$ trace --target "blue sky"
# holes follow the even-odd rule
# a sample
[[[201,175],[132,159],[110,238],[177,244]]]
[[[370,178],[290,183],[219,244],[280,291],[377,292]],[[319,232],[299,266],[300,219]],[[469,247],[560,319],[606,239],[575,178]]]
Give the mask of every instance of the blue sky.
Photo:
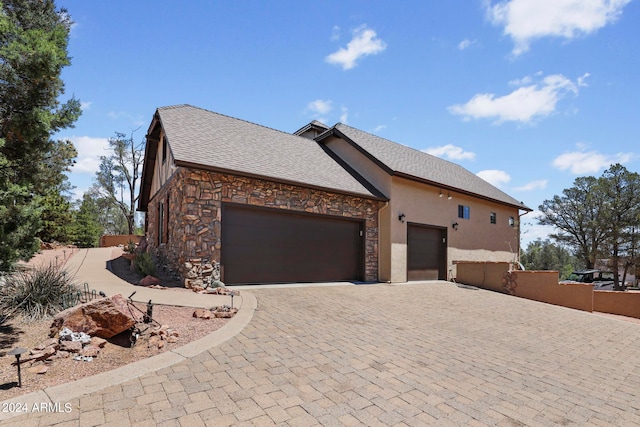
[[[70,178],[79,196],[90,186],[108,138],[120,131],[142,141],[156,107],[186,103],[291,133],[315,118],[329,125],[341,122],[460,164],[533,208],[570,187],[577,176],[599,176],[612,163],[619,162],[632,171],[639,172],[640,100],[640,8],[638,0],[563,0],[333,1],[194,1],[178,3],[164,0],[113,1],[59,0],[56,4],[67,9],[74,22],[68,46],[73,63],[63,71],[67,97],[73,95],[82,101],[83,114],[74,127],[57,136],[73,140],[80,153]],[[535,225],[535,211],[523,217],[523,243],[546,236],[549,230]]]

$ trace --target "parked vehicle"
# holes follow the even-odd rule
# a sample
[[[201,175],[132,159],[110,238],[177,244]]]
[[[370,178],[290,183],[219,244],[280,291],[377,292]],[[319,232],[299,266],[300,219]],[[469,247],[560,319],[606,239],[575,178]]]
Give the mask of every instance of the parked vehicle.
[[[615,290],[615,285],[613,272],[605,272],[595,269],[576,271],[570,274],[570,275],[567,279],[560,282],[561,284],[578,283],[592,283],[595,290]]]

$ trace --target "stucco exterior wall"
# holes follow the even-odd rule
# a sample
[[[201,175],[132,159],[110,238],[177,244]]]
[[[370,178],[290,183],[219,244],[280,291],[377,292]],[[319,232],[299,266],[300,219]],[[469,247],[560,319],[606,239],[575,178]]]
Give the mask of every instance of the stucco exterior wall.
[[[137,245],[144,236],[134,235],[104,235],[100,237],[99,246],[102,247],[108,247],[122,245],[126,246],[130,241]]]
[[[388,206],[380,211],[379,222],[380,250],[379,275],[380,281],[401,282],[407,281],[407,223],[423,224],[447,229],[447,274],[455,277],[456,273],[455,261],[515,262],[519,251],[519,210],[511,207],[455,192],[436,186],[388,174],[370,159],[347,142],[337,137],[333,137],[325,141],[326,146],[340,157],[390,199]],[[470,219],[458,218],[458,205],[468,206],[470,210]],[[496,215],[496,224],[490,224],[490,215],[493,211]],[[405,215],[404,222],[398,220],[400,213]],[[511,216],[514,222],[513,227],[508,223]],[[453,223],[458,223],[457,231],[452,228]]]
[[[213,262],[220,262],[221,256],[222,207],[223,203],[243,204],[295,211],[361,219],[365,221],[365,269],[364,274],[367,281],[378,281],[378,208],[383,203],[373,200],[227,174],[183,168],[179,168],[149,202],[147,235],[149,245],[175,270],[184,278],[189,268],[184,265],[194,258]],[[159,235],[160,206],[164,209],[166,237]]]
[[[509,263],[503,262],[462,262],[457,264],[457,275],[455,278],[456,282],[498,292],[507,292],[502,281],[505,272],[509,271],[511,267]]]
[[[389,226],[392,252],[390,282],[403,282],[407,280],[407,222],[447,228],[447,272],[456,275],[455,261],[515,262],[519,246],[518,223],[510,226],[508,217],[513,217],[516,222],[518,218],[518,209],[509,207],[400,177],[394,176],[391,179],[391,200],[390,205],[391,217],[389,222],[381,222],[381,233]],[[468,206],[470,210],[470,219],[458,218],[458,205]],[[490,224],[490,216],[492,212],[496,213],[496,224]],[[400,214],[405,214],[405,223],[398,220]],[[458,223],[457,230],[452,227],[454,223]]]
[[[508,263],[461,262],[458,266],[457,282],[533,300],[590,312],[600,312],[636,318],[640,318],[640,292],[634,291],[602,291],[593,289],[593,285],[584,283],[558,284],[558,271],[512,271]]]
[[[345,140],[336,137],[332,137],[322,142],[324,145],[337,155],[359,173],[381,192],[388,197],[390,197],[391,189],[391,176],[377,165],[369,158],[359,151]]]
[[[591,312],[594,311],[594,293],[592,284],[558,284],[558,271],[513,271],[508,263],[459,262],[457,266],[457,282],[533,300]]]
[[[598,291],[599,290],[594,291],[593,304],[593,310],[599,312],[614,314],[637,318],[640,318],[640,292]]]
[[[592,284],[558,284],[558,271],[517,271],[517,286],[514,292],[514,295],[525,298],[548,303],[590,312],[593,311],[593,295],[594,293]]]

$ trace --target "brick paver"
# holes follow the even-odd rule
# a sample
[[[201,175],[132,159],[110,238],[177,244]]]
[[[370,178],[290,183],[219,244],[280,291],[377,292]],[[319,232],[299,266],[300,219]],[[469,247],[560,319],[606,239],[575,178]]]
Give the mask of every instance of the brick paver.
[[[51,414],[35,413],[6,420],[5,425],[176,425],[180,426],[261,425],[370,425],[523,425],[540,426],[563,425],[638,425],[640,421],[640,368],[636,359],[640,351],[640,325],[633,323],[480,290],[463,289],[449,283],[440,282],[427,284],[292,288],[255,290],[259,305],[251,322],[239,335],[212,349],[175,365],[71,402],[72,413]]]

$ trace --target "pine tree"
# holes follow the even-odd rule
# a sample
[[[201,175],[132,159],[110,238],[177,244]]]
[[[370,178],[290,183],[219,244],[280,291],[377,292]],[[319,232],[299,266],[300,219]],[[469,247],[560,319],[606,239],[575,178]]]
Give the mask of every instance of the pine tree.
[[[67,47],[71,22],[65,9],[57,9],[53,0],[5,0],[0,3],[0,271],[8,271],[17,259],[28,259],[37,249],[36,234],[41,230],[41,216],[44,208],[43,198],[52,192],[60,192],[65,182],[64,172],[72,165],[75,151],[69,141],[52,141],[52,135],[61,130],[72,126],[80,114],[80,102],[73,98],[62,104],[59,99],[64,93],[64,84],[60,77],[62,69],[70,64]]]

